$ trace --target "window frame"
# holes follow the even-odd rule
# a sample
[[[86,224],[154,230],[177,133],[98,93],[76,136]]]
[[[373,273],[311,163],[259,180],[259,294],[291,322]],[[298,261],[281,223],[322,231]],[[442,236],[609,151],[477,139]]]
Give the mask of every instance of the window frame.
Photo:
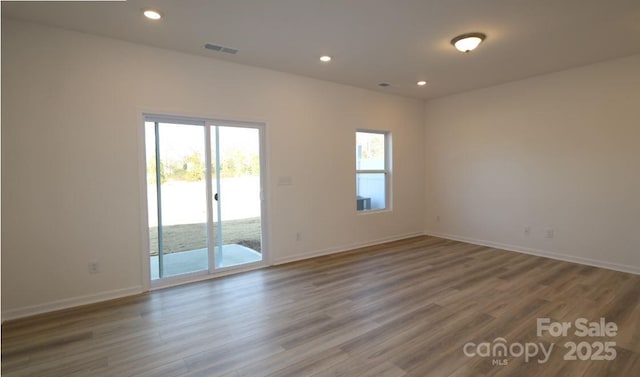
[[[385,180],[385,206],[382,208],[357,210],[357,198],[356,203],[355,210],[357,214],[363,214],[385,212],[392,210],[391,192],[392,188],[391,182],[392,166],[392,136],[391,131],[384,130],[366,129],[359,128],[355,130],[354,137],[355,137],[354,144],[356,149],[355,170],[355,195],[356,199],[358,195],[358,174],[384,174]],[[358,169],[357,145],[357,133],[363,133],[383,135],[384,139],[384,169]]]

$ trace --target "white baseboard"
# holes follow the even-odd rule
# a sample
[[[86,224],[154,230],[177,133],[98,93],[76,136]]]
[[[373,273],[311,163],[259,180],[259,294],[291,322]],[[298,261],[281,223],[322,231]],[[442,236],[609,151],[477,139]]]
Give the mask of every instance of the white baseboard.
[[[42,304],[7,310],[2,312],[2,318],[3,322],[9,320],[17,319],[31,316],[75,307],[124,297],[139,294],[144,291],[142,286],[133,287],[103,292],[95,294],[69,298]]]
[[[335,248],[324,249],[290,257],[277,259],[272,262],[273,266],[316,257],[344,252],[356,249],[410,238],[423,235],[431,236],[490,247],[575,263],[640,275],[640,267],[624,265],[566,254],[553,252],[514,245],[431,231],[404,234],[382,238],[367,242],[350,244]],[[138,294],[144,292],[144,288],[139,286],[59,300],[43,304],[8,310],[2,312],[2,321],[6,321],[84,305],[91,304]]]
[[[537,249],[491,241],[483,240],[467,237],[430,231],[426,231],[424,235],[459,241],[468,243],[527,254],[554,259],[569,262],[607,269],[622,272],[640,275],[640,266],[633,266],[625,265],[576,256],[564,253],[558,253]]]
[[[12,320],[31,316],[100,302],[124,297],[139,294],[145,291],[142,286],[134,287],[98,293],[98,294],[75,297],[32,306],[2,311],[2,321]],[[292,257],[279,259],[273,262],[272,265],[282,264],[300,260],[352,250],[358,248],[380,244],[423,235],[422,231],[392,237],[382,238],[369,242],[352,244],[336,248],[320,250]],[[222,276],[231,272],[224,272],[215,276],[209,275],[202,276],[202,280]],[[245,270],[255,269],[257,267],[253,266]],[[167,284],[168,287],[174,284]],[[151,287],[154,289],[158,287]]]
[[[276,259],[272,261],[272,265],[278,265],[327,255],[349,251],[360,248],[377,245],[384,243],[396,241],[424,235],[422,232],[416,232],[414,233],[410,233],[389,237],[382,238],[362,243],[356,243],[328,249],[318,250],[290,257]]]

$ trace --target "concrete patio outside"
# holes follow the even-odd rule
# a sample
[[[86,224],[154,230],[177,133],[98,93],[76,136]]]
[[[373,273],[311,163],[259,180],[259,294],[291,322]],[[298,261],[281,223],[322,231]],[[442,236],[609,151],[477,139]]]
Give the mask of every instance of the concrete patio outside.
[[[164,272],[163,277],[173,276],[200,271],[208,270],[208,254],[207,249],[197,249],[188,251],[176,252],[164,255],[163,258]],[[262,254],[244,246],[235,244],[223,245],[220,254],[217,253],[218,247],[215,248],[216,255],[220,255],[219,266],[217,267],[226,267],[262,261]],[[150,256],[151,279],[155,280],[159,278],[158,262],[158,256]]]

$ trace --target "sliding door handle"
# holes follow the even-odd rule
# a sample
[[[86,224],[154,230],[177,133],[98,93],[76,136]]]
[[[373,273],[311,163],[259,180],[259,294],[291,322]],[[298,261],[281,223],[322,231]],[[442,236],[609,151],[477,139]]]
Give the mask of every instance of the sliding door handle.
[[[219,196],[217,192],[214,196],[214,198],[217,202],[219,200]]]

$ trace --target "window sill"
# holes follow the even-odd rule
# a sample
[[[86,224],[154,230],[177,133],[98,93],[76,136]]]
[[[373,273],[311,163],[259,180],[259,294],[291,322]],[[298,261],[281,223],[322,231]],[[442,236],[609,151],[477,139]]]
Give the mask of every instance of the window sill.
[[[357,210],[356,213],[358,215],[377,214],[389,213],[392,212],[392,209],[386,208],[385,209],[381,209],[361,210]]]

